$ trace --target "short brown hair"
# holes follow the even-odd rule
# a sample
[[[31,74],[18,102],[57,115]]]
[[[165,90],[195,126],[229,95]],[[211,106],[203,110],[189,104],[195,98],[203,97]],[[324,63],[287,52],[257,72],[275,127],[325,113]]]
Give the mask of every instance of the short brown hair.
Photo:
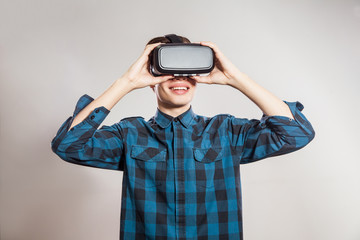
[[[146,45],[160,42],[163,43],[170,43],[170,40],[168,39],[164,36],[158,36],[160,37],[156,37],[150,40]],[[183,43],[191,43],[189,39],[185,37],[178,35],[176,36],[180,37]]]

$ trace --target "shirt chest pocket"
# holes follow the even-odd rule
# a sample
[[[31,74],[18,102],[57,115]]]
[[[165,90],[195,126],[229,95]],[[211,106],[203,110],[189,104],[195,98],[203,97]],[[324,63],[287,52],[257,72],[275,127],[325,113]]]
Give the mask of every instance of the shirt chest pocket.
[[[223,151],[221,147],[206,147],[204,148],[195,148],[193,149],[196,181],[196,185],[203,188],[213,188],[216,181],[223,182],[224,178],[222,164]]]
[[[166,160],[167,152],[165,148],[152,147],[146,146],[136,145],[131,146],[130,159],[128,163],[128,170],[127,172],[129,181],[133,183],[136,187],[145,188],[150,188],[158,186],[166,180]]]

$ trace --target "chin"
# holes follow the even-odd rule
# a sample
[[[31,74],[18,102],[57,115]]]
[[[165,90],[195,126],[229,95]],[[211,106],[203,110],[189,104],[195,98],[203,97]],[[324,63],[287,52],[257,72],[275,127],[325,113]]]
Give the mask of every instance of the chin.
[[[179,95],[177,96],[171,93],[167,93],[167,92],[164,94],[159,94],[158,97],[158,101],[160,101],[165,105],[169,107],[182,107],[189,104],[192,100],[192,94],[184,95]]]
[[[186,105],[190,103],[192,99],[186,98],[182,98],[184,99],[174,99],[171,101],[170,102],[174,103],[172,104],[181,105]]]
[[[173,106],[176,107],[182,107],[189,104],[189,102],[174,102],[170,104]]]
[[[187,100],[185,101],[166,101],[166,105],[169,106],[179,108],[177,107],[182,107],[189,104],[191,102]]]

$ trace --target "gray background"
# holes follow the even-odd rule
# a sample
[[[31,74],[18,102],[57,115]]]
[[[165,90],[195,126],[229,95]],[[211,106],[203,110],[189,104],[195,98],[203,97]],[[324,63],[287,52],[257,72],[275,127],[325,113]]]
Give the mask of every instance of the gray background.
[[[303,112],[312,124],[316,132],[315,139],[302,150],[242,166],[241,171],[245,240],[319,240],[360,240],[359,130],[360,22],[360,1],[349,0],[297,1],[204,1],[135,1],[57,0],[49,1],[1,0],[0,11],[1,145],[1,199],[1,240],[39,240],[118,239],[119,231],[122,172],[85,167],[67,163],[51,151],[50,143],[59,127],[73,112],[77,100],[85,93],[96,98],[124,73],[141,54],[148,40],[156,36],[172,33],[186,36],[192,41],[213,41],[239,69],[280,98],[289,101],[300,101],[304,106]],[[202,115],[212,116],[219,113],[229,113],[239,117],[260,119],[262,111],[240,91],[228,86],[199,84],[192,105],[195,112]],[[141,115],[148,119],[156,112],[156,97],[149,87],[130,92],[113,108],[102,124],[111,125],[128,116]]]

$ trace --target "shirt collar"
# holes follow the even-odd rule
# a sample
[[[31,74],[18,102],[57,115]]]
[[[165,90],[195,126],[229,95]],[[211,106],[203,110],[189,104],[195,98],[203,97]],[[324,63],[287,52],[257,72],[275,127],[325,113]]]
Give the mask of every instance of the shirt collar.
[[[193,119],[197,115],[193,112],[192,107],[191,105],[188,110],[176,117],[173,117],[163,112],[157,108],[154,118],[157,123],[160,127],[165,128],[173,121],[176,119],[178,119],[184,127],[188,128],[189,125]]]

